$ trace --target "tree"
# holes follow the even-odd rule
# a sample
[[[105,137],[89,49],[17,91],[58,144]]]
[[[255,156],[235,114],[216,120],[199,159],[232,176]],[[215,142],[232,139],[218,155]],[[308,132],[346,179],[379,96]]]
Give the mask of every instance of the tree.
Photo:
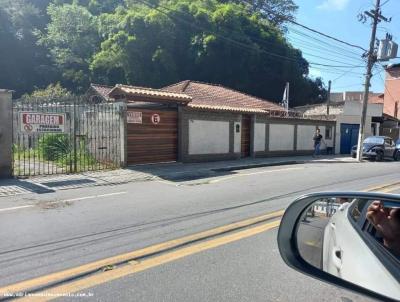
[[[272,24],[279,27],[284,28],[284,24],[289,20],[294,20],[294,16],[298,9],[298,7],[293,0],[220,0],[220,2],[225,2],[244,3],[250,7],[251,11],[260,13],[264,17]]]
[[[69,91],[65,88],[62,87],[60,83],[55,83],[57,84],[52,84],[48,85],[45,89],[38,89],[32,92],[31,94],[27,94],[23,96],[24,99],[28,99],[47,98],[61,98],[72,95],[70,91]]]
[[[89,72],[89,66],[92,55],[96,52],[99,42],[99,37],[97,31],[97,22],[96,17],[91,14],[86,7],[75,4],[65,4],[58,6],[54,4],[50,4],[46,10],[50,18],[50,23],[47,25],[46,30],[41,36],[38,43],[47,47],[56,66],[62,70],[63,82],[66,87],[74,91],[83,92],[88,86],[90,81]]]
[[[51,65],[51,63],[47,56],[47,50],[43,47],[37,45],[37,41],[36,32],[45,26],[45,21],[41,10],[27,0],[0,0],[0,71],[0,85],[4,88],[12,89],[16,91],[16,96],[19,96],[26,92],[32,91],[34,86],[42,87],[48,84],[52,80],[58,80],[57,72]]]
[[[242,4],[228,3],[220,3],[216,1],[201,1],[177,0],[175,1],[159,1],[158,6],[154,9],[141,5],[130,4],[128,9],[118,11],[113,14],[101,15],[99,24],[101,35],[105,40],[101,45],[101,50],[96,53],[90,66],[94,80],[109,84],[126,83],[143,86],[160,87],[186,79],[197,80],[221,84],[268,99],[281,100],[286,81],[298,83],[298,85],[293,85],[293,95],[298,94],[301,98],[296,98],[299,104],[308,101],[316,93],[311,93],[313,80],[307,78],[308,64],[299,51],[287,43],[281,31],[257,13],[244,9]]]

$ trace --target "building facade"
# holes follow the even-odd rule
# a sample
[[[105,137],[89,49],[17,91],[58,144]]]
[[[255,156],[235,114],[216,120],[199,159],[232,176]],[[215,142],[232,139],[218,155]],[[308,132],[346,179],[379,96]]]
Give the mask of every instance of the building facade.
[[[323,149],[335,147],[335,122],[327,120],[303,118],[294,113],[288,113],[280,106],[274,103],[218,85],[189,81],[185,81],[160,89],[154,89],[122,85],[118,85],[109,91],[105,99],[125,102],[127,106],[126,121],[127,165],[162,162],[178,161],[185,162],[195,162],[238,159],[249,157],[263,157],[293,155],[305,155],[313,153],[313,137],[318,127],[323,134],[328,133]],[[104,89],[96,90],[96,85],[92,85],[92,92],[103,93]]]

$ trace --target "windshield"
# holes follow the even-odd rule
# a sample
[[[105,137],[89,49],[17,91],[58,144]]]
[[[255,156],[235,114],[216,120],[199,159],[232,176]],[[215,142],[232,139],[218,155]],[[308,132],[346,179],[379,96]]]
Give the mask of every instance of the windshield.
[[[384,143],[384,139],[380,137],[369,137],[364,140],[365,145],[366,144],[382,144]]]

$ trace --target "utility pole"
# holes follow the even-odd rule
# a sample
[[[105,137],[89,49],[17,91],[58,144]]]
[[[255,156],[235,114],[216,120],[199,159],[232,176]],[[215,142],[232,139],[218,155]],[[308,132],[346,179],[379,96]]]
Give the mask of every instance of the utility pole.
[[[332,81],[330,80],[329,79],[328,85],[327,100],[327,117],[329,117],[330,111],[330,105],[331,89],[331,85]]]
[[[388,19],[381,15],[381,7],[380,0],[376,0],[375,9],[365,12],[365,15],[369,17],[373,20],[371,37],[369,51],[367,55],[368,59],[366,75],[365,82],[365,87],[362,106],[362,112],[361,121],[358,139],[357,160],[361,162],[363,150],[362,150],[365,133],[365,129],[367,110],[369,95],[370,82],[372,77],[372,69],[374,65],[377,60],[375,50],[375,45],[377,26],[379,22],[383,21],[388,21]]]

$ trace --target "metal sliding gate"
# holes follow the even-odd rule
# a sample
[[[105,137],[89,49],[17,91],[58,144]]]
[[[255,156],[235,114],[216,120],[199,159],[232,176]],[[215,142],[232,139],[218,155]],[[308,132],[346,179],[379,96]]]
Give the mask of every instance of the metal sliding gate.
[[[77,97],[70,97],[61,99],[35,99],[15,100],[13,106],[13,172],[15,176],[25,176],[58,174],[118,168],[121,162],[121,136],[122,108],[119,104],[105,103],[94,104],[89,102],[89,98]]]

